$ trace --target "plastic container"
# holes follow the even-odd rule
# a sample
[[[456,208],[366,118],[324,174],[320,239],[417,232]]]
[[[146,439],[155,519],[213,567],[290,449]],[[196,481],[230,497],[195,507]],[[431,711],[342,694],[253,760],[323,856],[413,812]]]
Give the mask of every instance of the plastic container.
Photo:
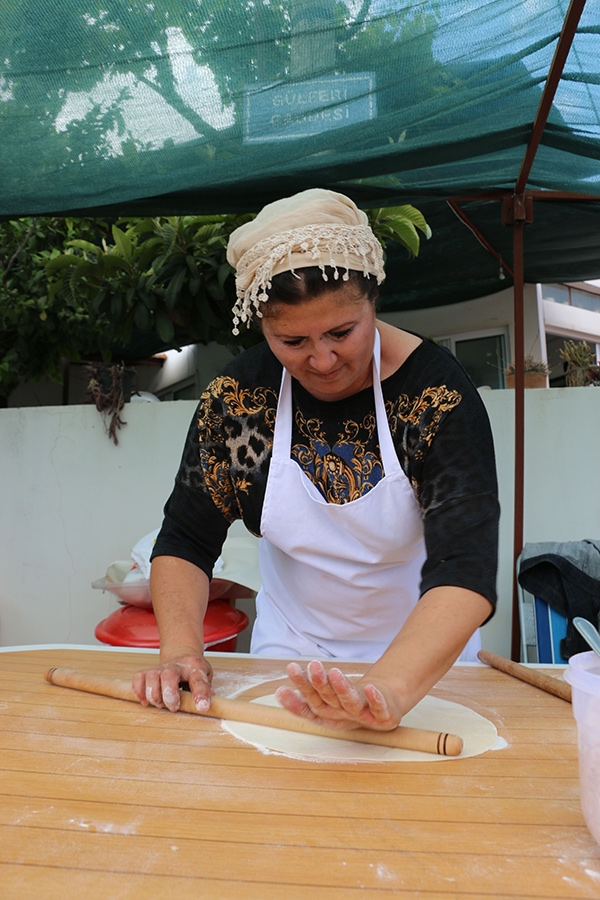
[[[581,805],[586,824],[595,841],[600,845],[600,658],[592,651],[572,655],[564,677],[572,685],[572,703],[574,716],[577,724]]]
[[[152,604],[150,592],[150,582],[142,577],[133,580],[126,580],[128,573],[123,576],[120,570],[115,569],[122,563],[114,563],[109,569],[105,577],[92,582],[92,588],[112,593],[121,604],[135,606],[145,609],[152,610]],[[209,600],[218,599],[225,594],[229,595],[229,591],[232,586],[232,581],[216,578],[211,579]],[[131,572],[131,562],[128,568]]]

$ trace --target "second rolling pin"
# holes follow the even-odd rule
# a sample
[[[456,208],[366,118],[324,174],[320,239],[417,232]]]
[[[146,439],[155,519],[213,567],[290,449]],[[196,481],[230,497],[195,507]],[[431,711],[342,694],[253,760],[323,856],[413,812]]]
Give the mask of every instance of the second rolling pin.
[[[481,650],[478,654],[479,660],[522,681],[526,682],[538,688],[569,702],[571,702],[571,686],[566,682],[535,669],[507,659],[489,651]]]

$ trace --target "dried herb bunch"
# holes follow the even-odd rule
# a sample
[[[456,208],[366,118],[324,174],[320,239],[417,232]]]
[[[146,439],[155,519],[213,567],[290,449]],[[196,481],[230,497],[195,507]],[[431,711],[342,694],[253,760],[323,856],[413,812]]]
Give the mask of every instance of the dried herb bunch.
[[[108,435],[116,445],[118,444],[117,431],[125,422],[120,415],[126,401],[130,398],[135,370],[127,367],[122,363],[107,365],[100,363],[91,363],[85,366],[84,370],[89,377],[86,391],[99,412],[103,415]]]

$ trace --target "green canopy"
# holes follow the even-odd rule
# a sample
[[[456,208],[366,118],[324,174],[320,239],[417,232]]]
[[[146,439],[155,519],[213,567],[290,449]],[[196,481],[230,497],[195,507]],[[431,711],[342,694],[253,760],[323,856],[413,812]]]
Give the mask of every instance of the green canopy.
[[[314,185],[342,190],[364,208],[412,203],[422,210],[434,233],[414,262],[399,247],[388,246],[387,277],[381,296],[385,311],[428,307],[470,299],[522,282],[580,281],[600,278],[600,2],[594,0],[333,0],[0,0],[0,218],[52,214],[116,216],[255,211],[269,201]],[[506,226],[526,222],[523,230]]]
[[[393,309],[450,302],[506,286],[498,281],[499,265],[444,202],[451,197],[469,209],[469,218],[505,259],[510,259],[510,229],[502,229],[499,204],[490,199],[491,192],[513,191],[568,9],[567,0],[337,0],[127,0],[3,0],[0,40],[0,217],[69,212],[108,215],[245,211],[310,186],[323,186],[349,193],[363,208],[409,202],[424,210],[435,234],[418,262],[407,265],[401,256],[390,261],[396,287],[385,300]],[[600,6],[587,2],[578,24],[525,186],[527,191],[572,193],[600,199]],[[535,203],[533,224],[525,233],[525,275],[531,281],[581,280],[600,276],[600,204],[565,199]]]

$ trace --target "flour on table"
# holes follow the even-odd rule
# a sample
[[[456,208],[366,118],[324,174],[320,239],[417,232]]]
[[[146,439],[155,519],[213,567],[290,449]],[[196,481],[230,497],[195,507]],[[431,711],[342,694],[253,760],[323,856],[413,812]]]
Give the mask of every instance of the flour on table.
[[[404,726],[451,733],[461,736],[464,743],[463,750],[458,757],[446,757],[435,754],[339,740],[240,722],[224,721],[222,726],[240,740],[253,744],[262,750],[266,749],[290,756],[335,761],[434,761],[464,758],[478,755],[495,747],[499,736],[494,724],[468,707],[432,696],[427,696],[401,719]],[[279,706],[274,693],[251,701],[271,706]]]
[[[246,691],[261,684],[269,683],[274,680],[282,680],[287,678],[285,670],[271,674],[267,678],[264,673],[255,675],[250,675],[221,669],[215,672],[212,685],[216,694],[221,694],[229,698],[233,698]]]

